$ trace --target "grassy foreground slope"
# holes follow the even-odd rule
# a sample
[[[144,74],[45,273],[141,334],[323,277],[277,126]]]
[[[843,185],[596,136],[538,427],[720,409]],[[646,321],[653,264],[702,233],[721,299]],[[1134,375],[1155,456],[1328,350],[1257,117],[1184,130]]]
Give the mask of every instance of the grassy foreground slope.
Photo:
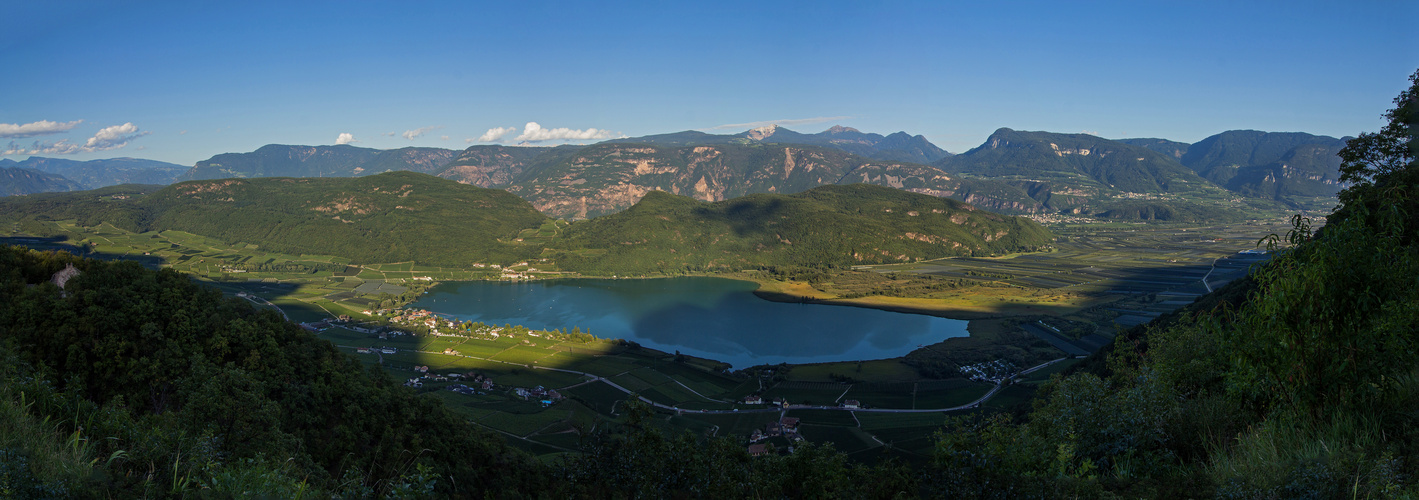
[[[1040,249],[1054,241],[1052,233],[1027,219],[996,215],[957,201],[865,184],[824,186],[793,195],[756,194],[710,204],[656,190],[624,212],[573,224],[559,243],[555,259],[566,269],[603,273],[628,273],[733,270],[779,266],[829,267],[923,260],[956,255],[988,255]]]

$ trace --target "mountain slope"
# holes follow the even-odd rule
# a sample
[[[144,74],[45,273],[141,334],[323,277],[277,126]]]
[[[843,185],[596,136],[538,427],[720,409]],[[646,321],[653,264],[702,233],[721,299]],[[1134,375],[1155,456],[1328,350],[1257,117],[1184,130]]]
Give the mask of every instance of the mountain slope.
[[[1114,139],[1118,142],[1130,145],[1144,147],[1179,161],[1187,151],[1190,144],[1164,139],[1151,138],[1127,138],[1123,139]]]
[[[189,167],[160,161],[134,158],[118,158],[81,161],[55,158],[31,157],[12,166],[29,168],[60,175],[81,185],[83,189],[94,189],[107,186],[123,184],[171,184],[178,175],[187,171]]]
[[[580,148],[554,151],[528,162],[506,190],[526,199],[543,212],[555,217],[584,218],[613,213],[629,207],[651,191],[659,190],[707,201],[717,201],[757,193],[796,193],[827,184],[866,182],[942,196],[954,196],[962,183],[936,168],[918,164],[874,161],[830,147],[777,144],[732,144],[671,147],[628,143],[602,143]],[[1038,205],[1014,188],[1000,187],[993,198],[981,198],[978,204],[989,207],[1030,211]]]
[[[525,258],[537,250],[510,242],[522,229],[538,227],[546,218],[525,202],[503,191],[481,188],[411,172],[392,172],[360,178],[286,178],[234,179],[182,182],[130,202],[126,213],[118,209],[111,210],[106,221],[133,231],[180,230],[233,242],[251,243],[279,252],[341,255],[362,262],[414,261],[434,265],[463,266],[480,261],[502,262]]]
[[[550,158],[541,158],[546,154],[553,151],[565,152],[579,149],[579,146],[539,147],[516,147],[496,145],[479,145],[470,147],[462,151],[436,174],[441,177],[483,187],[498,187],[510,184],[532,166],[546,164]]]
[[[1086,134],[1064,134],[1019,131],[1003,128],[993,133],[983,145],[960,155],[951,157],[936,164],[948,171],[993,176],[1019,176],[1052,179],[1071,179],[1077,182],[1091,183],[1098,187],[1138,193],[1173,191],[1182,188],[1179,183],[1195,183],[1202,180],[1194,172],[1150,149],[1126,144]]]
[[[758,194],[711,203],[654,190],[626,211],[572,224],[556,247],[564,252],[554,258],[566,269],[606,273],[668,272],[737,269],[782,265],[817,267],[912,261],[958,255],[984,255],[1038,249],[1053,242],[1053,235],[1030,220],[988,213],[962,202],[866,184],[820,186],[794,195]]]
[[[1300,133],[1281,133],[1241,130],[1224,132],[1207,138],[1189,147],[1181,162],[1205,178],[1230,190],[1249,196],[1283,201],[1296,206],[1305,205],[1309,198],[1334,196],[1343,186],[1339,180],[1340,158],[1336,155],[1345,145],[1344,139]]]
[[[347,145],[325,146],[272,145],[264,146],[251,153],[225,153],[197,163],[193,168],[179,177],[177,181],[234,178],[279,177],[348,177],[400,170],[434,173],[456,155],[455,151],[437,148],[404,148],[393,150],[378,150]]]
[[[928,164],[952,155],[933,144],[920,135],[913,136],[900,131],[887,136],[873,133],[865,133],[849,127],[835,126],[817,134],[803,134],[775,125],[770,125],[731,135],[720,135],[689,131],[632,138],[618,139],[609,142],[649,144],[664,146],[681,146],[743,144],[761,143],[811,145],[832,147],[860,156],[877,160]]]
[[[9,167],[0,167],[0,196],[11,196],[60,191],[73,191],[83,189],[81,185],[60,175],[48,173],[27,168]]]
[[[1213,184],[1171,158],[1152,149],[1084,134],[1064,134],[1016,131],[1003,127],[991,135],[983,145],[936,163],[943,170],[976,178],[989,178],[999,180],[1023,190],[1048,210],[1123,218],[1159,218],[1175,220],[1201,220],[1211,218],[1245,218],[1252,210],[1280,208],[1274,202],[1245,200]]]

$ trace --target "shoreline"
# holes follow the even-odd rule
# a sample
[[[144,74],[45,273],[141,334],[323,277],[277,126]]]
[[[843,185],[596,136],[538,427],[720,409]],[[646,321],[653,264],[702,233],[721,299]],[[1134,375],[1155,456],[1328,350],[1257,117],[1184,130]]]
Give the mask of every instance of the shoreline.
[[[716,278],[753,283],[758,287],[750,293],[769,302],[814,304],[882,310],[888,312],[924,315],[956,320],[971,321],[1043,314],[1052,314],[1047,311],[988,312],[945,306],[918,306],[902,303],[875,303],[884,300],[923,300],[942,301],[946,299],[934,299],[879,296],[867,298],[842,299],[834,297],[817,297],[804,293],[796,293],[786,290],[792,288],[794,284],[739,275],[703,274],[697,273],[678,276],[598,276],[580,275],[573,277],[557,277],[510,280],[489,279],[473,280],[445,280],[432,283],[430,290],[435,286],[446,283],[457,283],[479,281],[489,281],[517,283],[557,280],[595,279],[618,280],[634,280],[692,278]]]

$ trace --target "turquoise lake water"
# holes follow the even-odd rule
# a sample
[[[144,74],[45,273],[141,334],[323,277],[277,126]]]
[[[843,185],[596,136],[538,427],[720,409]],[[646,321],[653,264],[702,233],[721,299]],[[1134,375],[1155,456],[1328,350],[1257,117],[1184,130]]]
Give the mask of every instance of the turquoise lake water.
[[[946,338],[966,336],[966,321],[853,307],[771,302],[754,296],[755,283],[719,278],[694,277],[655,279],[576,279],[521,282],[462,282],[437,285],[412,306],[464,320],[496,325],[511,324],[536,329],[580,329],[601,338],[621,338],[667,352],[677,352],[731,363],[735,369],[764,364],[883,359],[901,356],[922,345],[934,344]]]

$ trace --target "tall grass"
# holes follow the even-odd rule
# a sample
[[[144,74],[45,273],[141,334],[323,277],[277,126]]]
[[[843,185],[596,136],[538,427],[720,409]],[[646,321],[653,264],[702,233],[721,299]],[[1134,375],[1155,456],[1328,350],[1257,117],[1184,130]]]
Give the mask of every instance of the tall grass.
[[[94,457],[94,446],[82,428],[71,433],[62,432],[60,425],[49,417],[41,417],[32,412],[33,401],[23,392],[7,383],[0,385],[0,453],[0,466],[8,475],[0,482],[0,488],[36,488],[53,493],[65,491],[65,485],[73,485],[90,476],[98,459]]]

